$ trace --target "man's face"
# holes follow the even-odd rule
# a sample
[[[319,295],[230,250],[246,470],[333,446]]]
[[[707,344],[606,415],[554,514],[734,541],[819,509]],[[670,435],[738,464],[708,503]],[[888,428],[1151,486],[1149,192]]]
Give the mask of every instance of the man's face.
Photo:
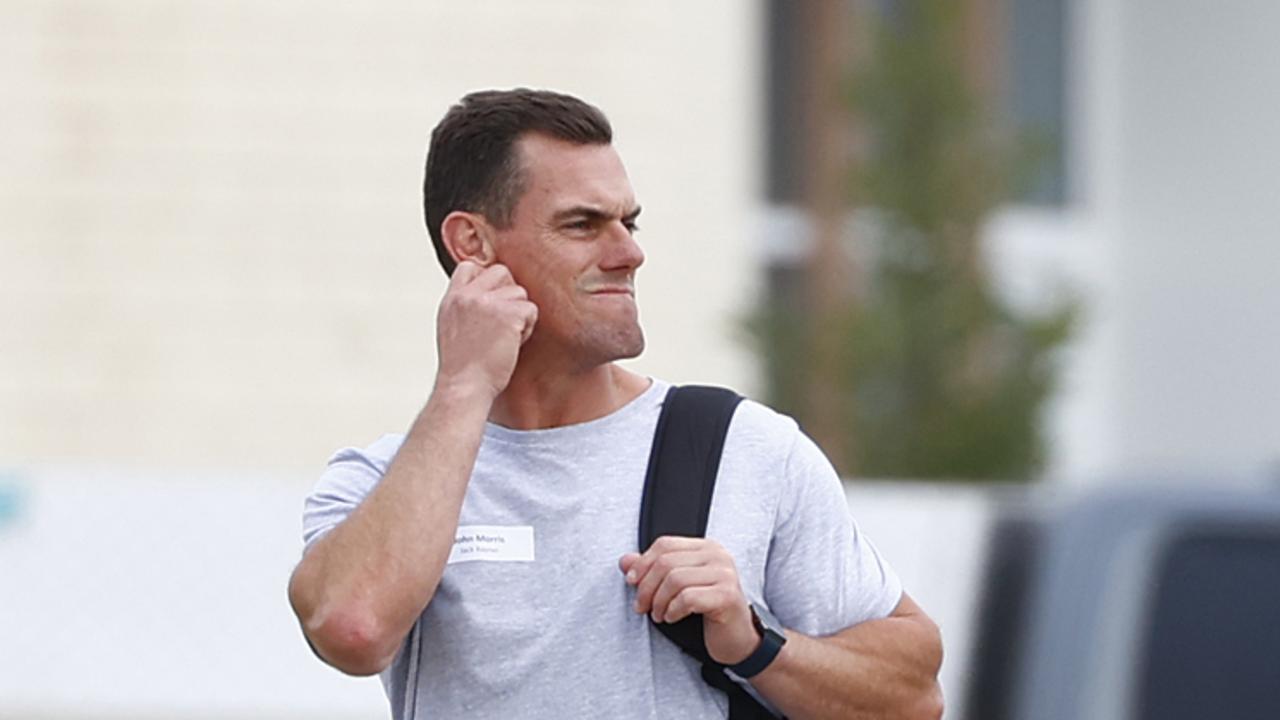
[[[540,311],[529,347],[544,347],[567,354],[585,367],[639,355],[645,346],[635,301],[634,274],[645,258],[633,235],[639,208],[622,162],[611,145],[581,145],[530,133],[515,145],[524,169],[524,191],[514,210],[510,228],[496,231],[494,244],[497,260],[506,265]]]

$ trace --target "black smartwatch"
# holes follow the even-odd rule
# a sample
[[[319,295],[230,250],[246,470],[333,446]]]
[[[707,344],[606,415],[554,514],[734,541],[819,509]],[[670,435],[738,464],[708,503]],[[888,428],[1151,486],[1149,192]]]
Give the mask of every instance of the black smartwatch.
[[[787,640],[781,623],[764,607],[753,602],[750,605],[754,626],[762,637],[759,647],[743,661],[727,667],[738,677],[748,679],[758,674],[768,667],[776,657]]]

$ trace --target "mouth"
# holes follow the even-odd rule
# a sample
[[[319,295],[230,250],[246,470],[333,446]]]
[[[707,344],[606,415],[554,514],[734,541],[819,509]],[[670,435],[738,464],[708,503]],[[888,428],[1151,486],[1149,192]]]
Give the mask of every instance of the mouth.
[[[605,287],[600,287],[588,290],[588,294],[594,295],[613,296],[623,296],[634,297],[634,288],[625,286],[609,286]]]

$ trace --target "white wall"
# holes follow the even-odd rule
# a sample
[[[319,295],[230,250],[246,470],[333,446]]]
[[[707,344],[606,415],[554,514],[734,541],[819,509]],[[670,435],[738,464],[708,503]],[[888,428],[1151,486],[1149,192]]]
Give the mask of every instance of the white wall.
[[[1054,277],[1066,278],[1085,294],[1085,325],[1068,357],[1063,389],[1049,419],[1054,447],[1051,474],[1068,483],[1093,483],[1128,478],[1230,481],[1275,474],[1280,464],[1280,239],[1277,233],[1280,151],[1275,134],[1280,120],[1280,57],[1275,54],[1274,28],[1280,26],[1280,4],[1260,0],[1222,5],[1148,0],[1125,3],[1092,0],[1072,6],[1070,158],[1076,202],[1060,214],[1014,209],[992,223],[996,261],[1007,288],[1041,294]]]
[[[1280,58],[1275,51],[1280,5],[1268,0],[1245,0],[1226,7],[1200,3],[1143,1],[1126,3],[1118,18],[1126,39],[1117,73],[1121,144],[1115,148],[1119,178],[1117,237],[1122,339],[1118,348],[1119,466],[1131,471],[1250,473],[1280,469],[1280,214],[1280,141]]]
[[[191,718],[386,718],[386,702],[376,678],[348,679],[311,656],[286,602],[286,579],[299,555],[301,499],[312,485],[309,477],[234,476],[212,473],[149,474],[67,466],[0,476],[0,499],[9,498],[13,513],[0,529],[0,718],[128,718],[132,720]],[[848,503],[863,529],[899,573],[907,590],[942,626],[947,653],[942,679],[954,718],[962,707],[971,645],[970,622],[980,582],[991,503],[983,488],[870,484],[847,487]]]
[[[286,581],[300,553],[300,501],[310,487],[311,479],[206,475],[148,475],[68,467],[18,474],[6,483],[21,494],[10,523],[0,523],[0,638],[0,718],[385,718],[387,705],[377,679],[344,677],[311,656],[287,603]]]
[[[650,258],[637,283],[650,349],[636,367],[677,380],[714,380],[752,389],[749,353],[731,340],[730,321],[747,300],[754,272],[743,247],[757,178],[758,35],[755,4],[732,2],[599,3],[590,1],[453,3],[157,2],[26,0],[0,6],[0,73],[5,125],[0,148],[0,466],[72,460],[139,467],[315,469],[334,448],[405,428],[429,389],[434,369],[434,308],[444,285],[421,220],[421,171],[428,133],[449,105],[467,91],[483,87],[548,86],[580,94],[609,113],[644,210],[641,238]]]

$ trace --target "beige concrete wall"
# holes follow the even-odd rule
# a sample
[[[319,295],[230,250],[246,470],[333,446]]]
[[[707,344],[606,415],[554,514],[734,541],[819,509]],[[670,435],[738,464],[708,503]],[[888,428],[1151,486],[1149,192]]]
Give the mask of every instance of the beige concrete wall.
[[[752,361],[732,336],[732,318],[744,308],[753,283],[748,242],[757,171],[759,34],[754,2],[396,2],[360,3],[11,0],[0,7],[0,389],[0,466],[79,462],[143,466],[313,470],[333,448],[404,428],[425,397],[434,372],[433,315],[443,284],[420,219],[420,173],[428,131],[451,102],[471,88],[522,84],[567,89],[598,103],[610,116],[645,211],[641,236],[650,260],[639,278],[641,310],[651,347],[635,367],[678,380],[714,380],[753,389]]]

